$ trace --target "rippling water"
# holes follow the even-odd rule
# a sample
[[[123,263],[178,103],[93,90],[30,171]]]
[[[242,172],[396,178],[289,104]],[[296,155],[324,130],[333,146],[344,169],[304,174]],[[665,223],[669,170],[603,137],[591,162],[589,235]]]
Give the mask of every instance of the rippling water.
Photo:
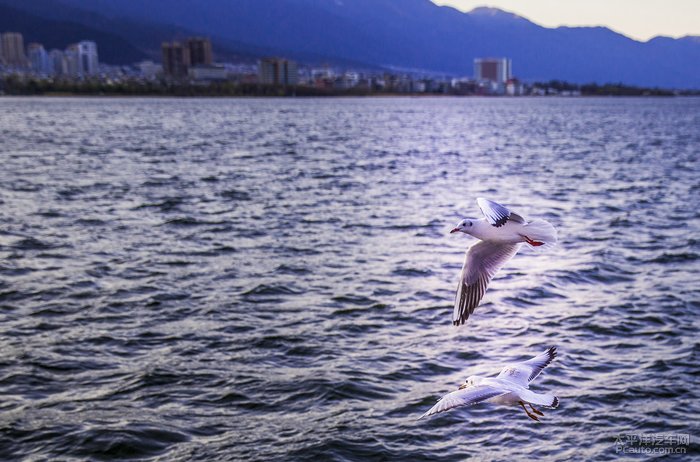
[[[700,307],[700,99],[216,99],[3,99],[0,107],[0,459],[39,460],[149,459],[154,460],[451,460],[476,459],[615,460],[615,438],[622,433],[691,434],[689,454],[699,453]],[[451,325],[451,308],[463,255],[472,238],[447,233],[460,218],[479,215],[475,197],[492,198],[527,216],[547,219],[559,228],[560,245],[548,253],[523,250],[496,277],[476,313],[460,329]],[[562,403],[537,425],[516,408],[482,405],[416,421],[442,394],[454,389],[470,374],[497,374],[503,364],[529,357],[557,344],[561,355],[532,386],[535,391],[557,393]]]

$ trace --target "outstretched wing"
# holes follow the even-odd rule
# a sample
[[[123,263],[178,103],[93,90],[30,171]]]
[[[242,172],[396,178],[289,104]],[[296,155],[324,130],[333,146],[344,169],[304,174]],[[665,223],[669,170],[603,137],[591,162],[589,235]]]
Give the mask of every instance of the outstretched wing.
[[[508,391],[495,388],[488,386],[475,386],[454,391],[444,396],[428,411],[419,418],[419,420],[432,415],[450,410],[457,407],[470,406],[507,393]]]
[[[464,324],[470,315],[479,304],[487,289],[489,282],[501,267],[511,258],[515,255],[520,247],[520,244],[504,244],[487,241],[480,241],[470,247],[466,255],[460,278],[455,300],[453,314],[453,325]]]
[[[508,220],[511,213],[506,207],[502,205],[484,198],[477,198],[477,202],[483,214],[491,225],[498,227],[503,226]]]
[[[484,198],[477,198],[477,202],[483,214],[491,225],[495,227],[502,227],[508,220],[523,224],[525,223],[524,218],[512,212],[506,207],[502,205]]]
[[[506,366],[499,375],[498,378],[508,380],[525,387],[529,386],[529,383],[533,381],[542,371],[546,367],[553,361],[557,354],[556,347],[553,346],[541,354],[533,358],[523,362]]]

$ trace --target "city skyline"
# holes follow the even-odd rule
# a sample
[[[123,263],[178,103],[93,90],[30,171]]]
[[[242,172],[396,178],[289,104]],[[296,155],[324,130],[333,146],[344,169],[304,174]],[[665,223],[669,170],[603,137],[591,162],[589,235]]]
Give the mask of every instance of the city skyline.
[[[195,0],[170,3],[166,0],[152,0],[159,8],[147,8],[137,0],[123,0],[125,16],[110,17],[106,4],[75,0],[74,7],[67,6],[61,18],[48,25],[43,18],[52,13],[47,5],[36,11],[16,4],[12,8],[0,6],[0,17],[8,18],[14,10],[22,20],[1,25],[3,29],[25,33],[25,43],[44,43],[47,51],[82,36],[99,42],[102,61],[112,65],[130,65],[148,60],[162,61],[159,42],[191,36],[210,37],[217,50],[217,61],[251,63],[268,56],[288,58],[306,65],[330,64],[359,70],[384,69],[415,74],[460,77],[472,75],[472,59],[480,57],[509,57],[514,64],[513,74],[523,82],[565,81],[578,84],[615,82],[651,88],[698,89],[700,38],[671,39],[661,38],[645,43],[636,42],[620,33],[600,28],[548,28],[501,9],[479,8],[466,13],[450,7],[441,7],[429,0],[372,0],[370,9],[366,0],[345,0],[337,2],[304,2],[304,8],[296,8],[297,0],[278,0],[280,14],[267,18],[265,4],[214,0],[191,15]],[[111,33],[106,34],[79,12],[88,10],[103,18]],[[213,77],[223,71],[192,65],[192,72],[199,77]],[[40,49],[35,52],[37,68],[44,67]],[[207,49],[189,51],[205,58]],[[145,74],[154,75],[153,65],[148,64]],[[461,0],[435,0],[441,2]]]
[[[8,71],[12,73],[33,73],[44,76],[52,75],[57,76],[84,77],[97,75],[99,71],[99,61],[96,41],[82,40],[78,42],[68,44],[64,49],[52,48],[48,51],[41,42],[32,42],[26,43],[22,33],[10,31],[2,31],[0,35],[0,68],[2,72]]]
[[[498,8],[521,16],[539,25],[551,28],[563,26],[574,27],[589,27],[603,26],[642,42],[657,36],[666,36],[677,38],[689,35],[700,36],[700,2],[692,0],[675,0],[671,2],[662,0],[643,0],[631,3],[623,0],[572,0],[565,2],[554,0],[530,0],[526,2],[519,0],[430,0],[437,5],[448,6],[467,12],[479,7],[489,7]]]

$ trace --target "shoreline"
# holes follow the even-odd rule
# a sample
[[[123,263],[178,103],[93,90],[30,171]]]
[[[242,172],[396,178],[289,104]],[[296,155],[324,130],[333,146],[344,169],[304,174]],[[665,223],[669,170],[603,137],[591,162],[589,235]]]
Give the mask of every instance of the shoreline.
[[[0,99],[9,98],[57,98],[95,99],[99,98],[128,99],[154,99],[158,98],[177,99],[314,99],[343,98],[375,98],[379,99],[402,98],[458,98],[481,99],[502,99],[506,100],[521,99],[555,99],[570,100],[600,98],[699,98],[700,94],[645,95],[618,95],[614,94],[566,96],[560,95],[549,95],[545,96],[537,95],[508,96],[504,95],[475,95],[407,93],[385,94],[378,93],[372,94],[339,94],[317,95],[186,95],[164,94],[145,94],[89,93],[70,93],[56,92],[54,93],[19,94],[0,94]]]
[[[233,99],[278,98],[284,99],[291,98],[307,99],[344,98],[462,98],[489,99],[566,99],[609,98],[687,98],[700,97],[700,92],[696,94],[595,94],[569,95],[490,95],[468,94],[420,93],[384,93],[380,92],[370,93],[329,93],[305,94],[209,94],[144,93],[98,92],[93,93],[85,92],[55,92],[33,93],[4,93],[0,90],[0,98],[29,98],[34,97],[57,98],[155,98],[196,99],[200,98],[215,99],[226,98]]]
[[[668,89],[630,86],[618,83],[580,85],[557,81],[547,82],[538,82],[520,88],[510,94],[506,92],[487,92],[479,88],[442,88],[431,91],[409,91],[403,88],[358,86],[349,88],[330,88],[302,85],[291,86],[236,82],[230,81],[197,83],[185,81],[131,81],[113,82],[98,80],[55,81],[38,79],[25,79],[14,76],[0,80],[0,96],[19,96],[76,97],[91,96],[114,97],[175,97],[180,98],[203,97],[302,97],[460,97],[508,98],[531,97],[550,97],[571,98],[608,96],[625,97],[647,97],[700,96],[700,89]]]

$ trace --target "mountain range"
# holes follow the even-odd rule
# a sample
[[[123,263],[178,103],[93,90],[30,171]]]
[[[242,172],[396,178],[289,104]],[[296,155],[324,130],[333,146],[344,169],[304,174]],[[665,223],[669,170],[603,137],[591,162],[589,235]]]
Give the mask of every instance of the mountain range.
[[[308,63],[344,64],[360,67],[456,76],[472,75],[474,57],[502,56],[512,58],[514,75],[526,81],[558,79],[577,83],[598,82],[621,82],[626,84],[672,88],[700,88],[700,37],[690,36],[678,39],[658,37],[642,43],[603,27],[542,27],[522,17],[498,9],[481,7],[466,13],[424,0],[47,0],[0,0],[0,30],[16,30],[25,34],[28,40],[44,41],[52,45],[64,39],[63,46],[80,38],[97,40],[102,61],[126,64],[145,57],[158,58],[161,41],[189,35],[211,36],[218,59],[252,60],[264,55],[282,55]],[[22,20],[8,19],[8,12]]]

